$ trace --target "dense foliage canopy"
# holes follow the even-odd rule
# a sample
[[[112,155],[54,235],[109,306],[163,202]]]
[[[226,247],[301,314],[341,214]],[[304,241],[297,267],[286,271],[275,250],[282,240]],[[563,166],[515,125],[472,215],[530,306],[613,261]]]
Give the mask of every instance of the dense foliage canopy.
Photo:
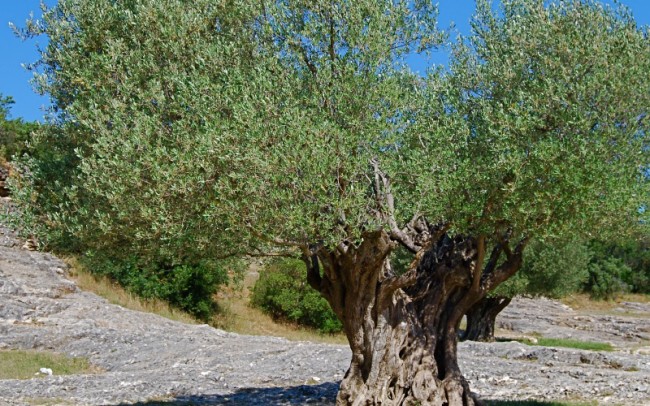
[[[642,171],[647,162],[648,38],[624,9],[614,11],[589,1],[544,5],[537,1],[504,1],[503,15],[496,15],[487,1],[479,1],[471,37],[455,45],[450,73],[433,71],[425,81],[407,70],[402,58],[440,43],[443,37],[435,27],[435,10],[425,2],[283,3],[259,4],[140,0],[132,2],[65,0],[47,12],[43,22],[30,26],[32,33],[46,33],[51,39],[40,63],[39,88],[55,98],[52,122],[34,142],[52,145],[50,161],[34,163],[35,179],[54,176],[55,185],[37,185],[42,211],[57,226],[97,247],[119,247],[125,253],[159,252],[173,262],[192,257],[223,257],[270,242],[304,244],[358,239],[360,231],[403,224],[417,214],[450,224],[454,232],[490,234],[506,228],[513,234],[543,236],[559,233],[605,233],[639,215],[637,209],[648,203],[648,189],[641,186]],[[394,204],[385,204],[372,191],[376,173],[390,180]]]

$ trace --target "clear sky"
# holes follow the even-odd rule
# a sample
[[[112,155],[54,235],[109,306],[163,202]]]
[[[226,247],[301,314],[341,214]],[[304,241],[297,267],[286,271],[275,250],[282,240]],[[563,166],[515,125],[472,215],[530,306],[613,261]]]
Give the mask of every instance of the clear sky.
[[[2,56],[0,60],[0,93],[6,96],[12,96],[16,102],[11,111],[12,117],[16,118],[20,117],[28,121],[41,120],[43,116],[43,106],[48,104],[48,99],[34,93],[29,82],[32,75],[23,68],[21,64],[34,62],[38,59],[37,44],[43,46],[47,41],[43,38],[23,42],[15,36],[9,26],[9,22],[13,22],[18,26],[24,26],[24,22],[32,11],[37,18],[41,15],[39,5],[41,0],[0,0],[0,52]],[[440,11],[440,28],[446,28],[453,20],[458,31],[464,34],[469,33],[469,22],[474,6],[474,0],[438,0]],[[622,3],[630,7],[638,23],[644,25],[650,25],[650,0],[622,0]],[[446,63],[447,57],[444,51],[434,53],[430,61],[424,62],[420,57],[409,61],[414,69],[421,71],[426,69],[425,63]],[[44,0],[48,6],[56,5],[56,0]],[[613,3],[609,0],[606,3]]]

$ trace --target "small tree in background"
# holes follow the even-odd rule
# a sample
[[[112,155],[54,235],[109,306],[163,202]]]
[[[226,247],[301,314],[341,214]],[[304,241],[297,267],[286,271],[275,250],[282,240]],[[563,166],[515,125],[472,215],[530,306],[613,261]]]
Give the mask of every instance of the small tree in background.
[[[13,160],[13,156],[19,156],[27,151],[27,147],[26,142],[30,133],[38,127],[38,123],[31,123],[25,122],[21,119],[11,119],[10,110],[14,101],[11,96],[4,96],[0,93],[0,197],[9,195],[9,189],[7,184],[10,172],[10,168],[9,161]]]
[[[591,252],[586,244],[577,240],[570,241],[534,242],[525,253],[521,270],[484,298],[471,307],[467,314],[467,326],[461,337],[463,340],[482,341],[494,341],[495,323],[497,315],[506,308],[514,297],[520,295],[532,297],[541,296],[552,298],[561,298],[580,290],[589,277],[589,264],[591,257]]]

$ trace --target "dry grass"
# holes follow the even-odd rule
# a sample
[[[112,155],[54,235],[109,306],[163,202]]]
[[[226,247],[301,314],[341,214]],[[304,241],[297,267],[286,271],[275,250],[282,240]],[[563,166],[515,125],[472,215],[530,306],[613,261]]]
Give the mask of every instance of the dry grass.
[[[39,373],[40,368],[47,368],[51,369],[53,375],[87,374],[101,372],[98,368],[92,366],[86,358],[72,358],[51,352],[33,351],[7,350],[9,351],[0,351],[0,379],[30,379],[36,376],[45,376]]]
[[[133,310],[157,314],[166,318],[177,321],[190,324],[198,324],[199,322],[187,313],[180,311],[169,306],[166,302],[154,299],[150,300],[143,299],[134,294],[127,291],[116,283],[105,277],[99,277],[92,274],[81,265],[77,259],[69,257],[64,260],[70,266],[69,275],[75,282],[80,289],[92,292],[106,299],[111,303]]]
[[[592,300],[588,294],[574,294],[560,300],[566,305],[579,312],[585,311],[608,314],[620,306],[622,302],[629,302],[650,303],[650,295],[642,294],[623,294],[619,296],[614,300]],[[618,310],[615,314],[621,314]]]
[[[66,406],[70,405],[71,406],[76,404],[72,401],[59,398],[27,398],[25,400],[27,404],[34,406]]]
[[[240,286],[225,288],[218,295],[218,302],[221,307],[221,311],[215,318],[212,324],[216,327],[241,334],[277,336],[286,338],[295,341],[307,341],[340,344],[346,344],[347,340],[344,334],[323,334],[314,329],[305,328],[294,324],[278,322],[260,310],[249,305],[250,292],[258,277],[256,272],[248,272]]]

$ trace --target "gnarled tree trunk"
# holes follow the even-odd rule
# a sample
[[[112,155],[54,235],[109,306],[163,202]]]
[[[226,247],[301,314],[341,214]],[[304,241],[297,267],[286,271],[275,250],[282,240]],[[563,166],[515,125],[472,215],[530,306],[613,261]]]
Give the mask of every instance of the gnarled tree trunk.
[[[343,243],[334,251],[313,250],[311,258],[306,258],[309,267],[308,278],[310,284],[321,292],[343,323],[352,352],[351,364],[342,382],[337,399],[337,405],[432,405],[469,406],[478,404],[461,373],[457,360],[458,327],[463,316],[474,303],[484,297],[490,287],[506,279],[505,269],[499,268],[500,272],[482,272],[485,247],[484,239],[449,237],[444,232],[431,229],[430,242],[418,252],[409,270],[400,276],[393,272],[388,257],[396,244],[385,231],[366,234],[359,246]],[[510,273],[516,261],[506,261]],[[324,268],[321,275],[319,264]]]
[[[466,314],[467,320],[467,326],[462,336],[462,340],[466,340],[488,342],[494,342],[495,323],[497,315],[510,303],[512,299],[507,297],[485,297],[473,305]]]

